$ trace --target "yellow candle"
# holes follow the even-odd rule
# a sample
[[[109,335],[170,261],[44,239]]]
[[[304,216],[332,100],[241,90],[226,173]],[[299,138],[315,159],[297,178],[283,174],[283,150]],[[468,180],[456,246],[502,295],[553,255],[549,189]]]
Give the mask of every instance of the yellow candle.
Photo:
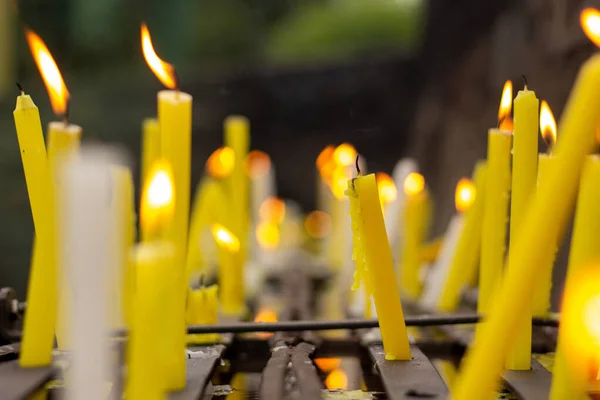
[[[509,244],[508,269],[515,268],[511,254],[518,238],[518,234],[524,219],[531,196],[535,190],[537,178],[538,135],[538,112],[539,102],[534,92],[529,90],[526,85],[523,91],[519,91],[514,101],[514,128],[513,151],[513,169],[512,174],[510,220],[510,240]],[[509,353],[506,365],[509,370],[529,370],[531,362],[531,327],[530,318],[525,318],[523,326],[518,328],[519,333],[513,345],[513,350]],[[521,312],[531,317],[531,308],[522,308]]]
[[[512,137],[511,133],[497,129],[490,129],[488,136],[487,167],[487,179],[483,189],[484,199],[481,239],[481,246],[478,303],[477,308],[479,313],[486,314],[489,309],[489,304],[492,299],[492,293],[500,282],[504,265],[506,249],[506,238],[508,207],[511,179],[511,157]]]
[[[596,129],[600,121],[600,115],[596,112],[600,107],[600,97],[596,88],[600,86],[600,55],[594,55],[582,66],[559,125],[562,137],[555,150],[557,162],[550,166],[546,179],[542,180],[527,209],[511,254],[514,267],[506,271],[501,289],[490,304],[490,312],[476,343],[469,351],[457,381],[453,395],[454,400],[485,399],[492,395],[500,377],[507,354],[514,340],[516,329],[527,323],[528,313],[514,312],[531,307],[531,293],[539,276],[548,266],[543,264],[543,260],[553,249],[549,244],[564,227],[574,201],[579,175],[586,156],[596,145]]]
[[[160,157],[160,132],[158,120],[155,118],[145,118],[142,125],[141,162],[140,180],[142,183],[146,181],[149,171],[154,161]]]
[[[170,312],[168,304],[165,300],[170,295],[169,284],[173,279],[172,267],[173,265],[174,249],[168,242],[153,242],[138,245],[135,249],[133,256],[137,278],[134,302],[135,312],[132,321],[128,350],[127,399],[132,400],[161,400],[165,398],[165,386],[164,367],[161,363],[165,360],[167,353],[170,349],[165,339],[167,327],[164,317]]]
[[[396,283],[392,255],[385,228],[375,175],[370,174],[363,177],[359,177],[348,182],[348,195],[351,201],[351,215],[353,226],[353,231],[361,244],[356,253],[357,258],[363,257],[365,273],[369,276],[373,289],[373,295],[379,321],[386,360],[411,360],[410,349],[399,292]]]
[[[54,229],[54,206],[51,195],[50,178],[42,129],[38,110],[30,96],[22,93],[17,99],[16,107],[13,113],[32,214],[36,233],[27,297],[28,311],[25,316],[19,364],[23,367],[34,367],[47,365],[51,362],[57,304],[57,294],[56,251]]]
[[[410,173],[404,181],[404,192],[406,196],[405,205],[403,211],[403,232],[401,236],[402,241],[401,246],[400,286],[403,292],[413,298],[417,298],[421,294],[422,286],[420,269],[422,264],[420,255],[420,251],[427,236],[429,223],[431,212],[431,204],[429,194],[426,188],[423,176],[417,173]]]
[[[212,285],[189,291],[187,301],[186,320],[188,325],[217,324],[218,308],[218,285]],[[188,336],[188,342],[197,344],[202,343],[213,343],[219,340],[219,334],[192,334]]]
[[[567,314],[573,311],[568,308],[567,301],[572,300],[566,296],[572,296],[576,292],[580,292],[584,289],[578,280],[584,272],[588,272],[584,279],[591,280],[595,286],[599,283],[592,280],[598,276],[597,267],[600,263],[600,246],[596,243],[600,233],[600,209],[598,205],[600,201],[600,159],[599,155],[587,156],[582,172],[570,251],[569,261],[562,314],[566,319],[574,317]],[[573,332],[568,323],[563,324],[562,316],[554,368],[550,400],[575,399],[588,399],[586,392],[588,380],[588,372],[591,359],[590,354],[578,354],[576,341],[583,341],[582,326],[577,327],[579,332]],[[594,268],[596,272],[585,271],[590,267]],[[594,293],[600,293],[597,288]]]
[[[483,208],[485,199],[484,188],[486,180],[486,162],[480,161],[476,165],[473,175],[475,199],[470,207],[464,212],[465,216],[465,222],[455,251],[447,278],[437,305],[438,310],[447,312],[454,311],[458,308],[462,291],[472,280],[477,271],[477,269],[481,239]]]
[[[160,135],[160,153],[162,158],[166,159],[171,166],[174,182],[174,199],[175,203],[173,221],[169,226],[167,233],[167,240],[175,245],[175,267],[173,271],[176,289],[171,299],[175,333],[173,338],[172,345],[173,354],[177,355],[175,362],[168,371],[168,381],[169,389],[182,389],[185,385],[185,359],[183,355],[185,348],[185,297],[187,285],[185,281],[185,265],[187,252],[190,196],[191,138],[192,96],[179,90],[179,84],[174,67],[160,59],[155,53],[147,27],[144,23],[141,28],[142,46],[146,61],[157,77],[169,90],[160,91],[157,96],[158,104],[158,116]]]
[[[219,223],[211,225],[211,229],[213,236],[219,247],[219,272],[220,300],[221,310],[224,314],[231,315],[239,315],[245,311],[243,285],[243,279],[238,279],[237,260],[236,256],[241,247],[239,239],[228,229]]]

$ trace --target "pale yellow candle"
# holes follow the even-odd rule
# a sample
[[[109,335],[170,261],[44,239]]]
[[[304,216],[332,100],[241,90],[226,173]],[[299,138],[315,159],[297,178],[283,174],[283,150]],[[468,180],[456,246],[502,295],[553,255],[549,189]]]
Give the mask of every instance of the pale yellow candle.
[[[534,92],[529,90],[526,85],[523,91],[519,91],[514,101],[514,128],[513,151],[513,161],[510,218],[510,240],[509,244],[508,269],[516,268],[512,260],[512,250],[519,239],[518,234],[521,228],[530,199],[535,190],[537,178],[538,134],[538,112],[539,102]],[[529,370],[531,362],[531,327],[530,318],[526,318],[523,326],[518,328],[518,334],[513,345],[513,350],[509,353],[506,365],[508,369],[517,370]],[[521,313],[531,316],[531,308],[522,308]]]
[[[586,320],[580,321],[583,303],[592,301],[600,295],[598,287],[598,267],[600,263],[600,247],[597,242],[600,235],[600,188],[600,156],[587,156],[582,172],[570,250],[569,263],[565,288],[565,297],[561,313],[561,323],[554,367],[550,400],[575,399],[588,399],[586,392],[591,361],[597,359],[597,355],[587,339],[586,324],[597,322]],[[595,320],[597,315],[590,316]]]
[[[507,354],[515,338],[517,329],[527,323],[528,313],[514,311],[530,309],[532,302],[532,291],[540,274],[549,266],[542,262],[553,249],[548,245],[565,225],[572,208],[578,184],[578,179],[585,157],[596,147],[596,129],[600,122],[600,96],[596,88],[600,86],[600,55],[594,55],[582,66],[559,125],[562,135],[555,152],[557,160],[548,171],[547,178],[542,180],[527,208],[511,254],[514,267],[507,270],[501,289],[490,306],[490,312],[476,343],[469,351],[454,388],[453,399],[464,400],[493,398],[493,390],[497,387]]]
[[[356,259],[363,258],[364,272],[372,284],[373,294],[379,322],[386,360],[410,360],[411,356],[400,296],[396,282],[391,251],[383,219],[375,175],[370,173],[369,175],[348,181],[348,193],[351,203],[351,213],[354,235],[358,236],[359,249],[355,249]]]
[[[403,231],[401,238],[400,281],[399,279],[400,287],[405,294],[412,298],[416,298],[420,295],[422,290],[421,269],[422,261],[421,263],[420,251],[427,236],[431,212],[431,203],[429,195],[423,176],[417,173],[410,173],[406,178],[404,182],[403,189],[406,196],[404,208],[402,211]]]
[[[465,221],[452,261],[447,278],[437,305],[437,309],[441,311],[448,312],[455,311],[458,307],[460,303],[460,297],[463,290],[472,280],[477,271],[481,239],[483,208],[485,197],[483,189],[485,185],[487,168],[485,162],[479,161],[476,165],[473,175],[474,186],[473,190],[475,198],[470,207],[464,213],[465,217]]]

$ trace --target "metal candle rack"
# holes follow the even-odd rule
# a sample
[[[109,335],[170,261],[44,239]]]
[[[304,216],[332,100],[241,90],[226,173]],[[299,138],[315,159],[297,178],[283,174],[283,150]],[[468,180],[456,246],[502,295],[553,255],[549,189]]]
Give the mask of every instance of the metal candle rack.
[[[379,325],[376,319],[365,319],[334,321],[313,321],[314,285],[310,277],[299,268],[285,271],[280,277],[280,293],[283,304],[280,322],[270,323],[238,322],[220,325],[189,326],[188,333],[221,333],[221,343],[188,347],[186,390],[169,394],[170,399],[186,400],[211,398],[215,395],[211,381],[227,383],[235,373],[261,373],[261,380],[258,393],[260,399],[281,400],[290,396],[302,400],[311,400],[323,397],[323,381],[312,359],[327,357],[354,357],[360,361],[362,377],[368,391],[385,393],[386,398],[392,400],[428,398],[445,399],[449,395],[447,386],[430,359],[446,359],[458,363],[471,339],[469,331],[455,329],[455,325],[476,324],[481,316],[472,313],[449,315],[426,315],[415,305],[405,304],[407,313],[418,314],[406,317],[406,325],[422,327],[421,337],[411,345],[413,359],[409,361],[386,361],[380,340],[370,332]],[[3,400],[24,400],[54,379],[60,380],[69,356],[57,353],[55,360],[64,360],[51,367],[22,369],[18,365],[19,342],[0,346],[0,393]],[[534,359],[531,371],[508,371],[503,375],[505,389],[521,399],[528,400],[548,399],[551,374]],[[15,339],[17,322],[26,307],[17,302],[14,291],[3,288],[0,292],[0,337]],[[558,321],[554,318],[536,318],[531,322],[535,325],[533,347],[534,351],[542,353],[554,351]],[[320,336],[317,331],[332,330],[346,330],[343,338]],[[122,370],[113,383],[113,391],[122,391]],[[62,388],[49,389],[50,398],[61,398]],[[249,334],[253,332],[275,332],[270,338]],[[290,374],[295,377],[293,386],[286,382]],[[127,334],[122,331],[114,334],[119,336]],[[114,345],[123,348],[118,340]]]

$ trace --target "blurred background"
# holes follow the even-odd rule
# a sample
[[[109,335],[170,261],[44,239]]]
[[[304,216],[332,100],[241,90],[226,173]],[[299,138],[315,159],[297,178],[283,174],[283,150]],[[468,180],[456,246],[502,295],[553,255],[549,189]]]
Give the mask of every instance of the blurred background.
[[[59,65],[71,94],[71,120],[84,128],[83,141],[115,141],[128,151],[137,177],[142,119],[156,114],[155,94],[162,87],[145,64],[140,48],[139,27],[141,19],[148,23],[158,55],[178,68],[182,89],[194,95],[193,183],[202,176],[206,159],[222,142],[222,119],[234,112],[248,116],[252,124],[252,148],[268,152],[277,168],[278,195],[298,201],[306,212],[315,208],[315,159],[327,144],[352,143],[367,160],[370,171],[390,172],[400,157],[416,157],[435,201],[432,236],[442,234],[454,209],[454,188],[459,178],[471,175],[475,161],[486,156],[487,128],[497,125],[496,114],[504,80],[513,79],[516,89],[522,87],[522,73],[539,98],[547,100],[558,118],[580,64],[595,50],[579,27],[579,11],[585,6],[600,6],[600,1],[548,0],[209,0],[0,0],[0,284],[14,287],[24,299],[33,231],[26,189],[12,117],[18,81],[35,100],[45,123],[54,119],[46,92],[23,37],[22,23],[42,36]],[[564,273],[564,255],[556,270],[558,283]]]

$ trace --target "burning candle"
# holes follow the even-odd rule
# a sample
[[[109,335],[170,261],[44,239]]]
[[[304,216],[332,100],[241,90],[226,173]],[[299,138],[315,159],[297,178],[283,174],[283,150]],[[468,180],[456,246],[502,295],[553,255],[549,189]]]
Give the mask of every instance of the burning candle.
[[[515,268],[511,254],[517,240],[531,196],[536,186],[537,176],[538,141],[538,112],[539,102],[534,92],[528,90],[526,83],[524,89],[519,91],[514,101],[514,126],[512,176],[510,218],[510,240],[509,244],[508,269]],[[523,318],[524,324],[518,330],[518,334],[513,345],[513,350],[509,353],[506,365],[509,370],[529,370],[531,363],[531,327],[530,318]],[[522,307],[521,312],[531,317],[531,309]]]
[[[472,248],[462,251],[464,255],[477,254],[475,237],[478,233],[477,224],[477,216],[469,217],[469,215],[476,214],[480,207],[474,212],[470,211],[477,196],[476,187],[469,178],[463,178],[457,183],[455,195],[455,203],[457,214],[452,217],[445,234],[440,254],[434,267],[427,279],[425,289],[421,299],[422,304],[431,309],[437,309],[443,294],[452,298],[446,306],[451,309],[456,308],[464,284],[468,283],[468,265],[474,264],[458,254],[458,248],[463,232],[466,238],[464,246],[468,245]],[[483,177],[484,164],[480,163],[476,169],[474,175],[475,180],[480,184]],[[470,226],[464,223],[470,221]],[[453,265],[456,270],[450,270]],[[457,262],[453,262],[456,256]],[[472,231],[467,233],[466,229]]]
[[[510,195],[511,175],[511,158],[512,138],[511,131],[504,130],[513,128],[510,121],[510,112],[512,104],[512,82],[506,81],[504,88],[498,113],[499,129],[489,129],[488,134],[487,167],[487,179],[484,188],[484,211],[482,223],[482,231],[479,280],[478,313],[487,314],[493,291],[497,288],[501,278],[505,260],[508,205]]]
[[[539,153],[538,162],[538,185],[547,173],[552,163],[556,162],[555,158],[552,154],[552,148],[556,142],[557,129],[555,120],[551,110],[547,102],[542,100],[540,111],[539,120],[539,124],[542,136],[546,142],[548,147],[548,153]],[[532,312],[534,316],[546,316],[550,308],[550,304],[552,281],[552,272],[556,253],[558,249],[558,238],[557,238],[548,245],[554,245],[554,252],[550,253],[548,258],[545,262],[549,265],[543,276],[539,279],[539,287],[536,292],[533,301]],[[560,237],[562,232],[559,232]]]
[[[236,262],[236,256],[240,249],[240,241],[231,231],[221,224],[216,223],[211,225],[211,229],[213,236],[219,247],[219,277],[220,297],[219,302],[223,313],[230,315],[239,315],[245,310],[244,297],[244,293],[242,287],[244,283],[239,277],[239,271],[235,270],[240,266]]]
[[[402,212],[403,226],[404,230],[401,236],[402,240],[401,250],[402,252],[400,269],[401,273],[400,286],[405,293],[413,298],[417,298],[420,294],[422,289],[421,270],[421,262],[420,251],[427,235],[431,214],[431,205],[429,195],[423,176],[417,173],[410,173],[403,182],[403,187],[406,198],[404,208]]]
[[[386,360],[411,360],[411,355],[401,302],[396,280],[390,246],[385,229],[375,175],[370,174],[363,177],[358,177],[349,181],[347,193],[350,199],[350,210],[353,232],[357,238],[356,242],[359,246],[355,251],[355,256],[357,260],[357,267],[362,263],[363,274],[373,287],[373,294],[381,332]]]
[[[600,55],[593,55],[581,68],[561,120],[560,129],[563,137],[556,147],[555,155],[558,160],[551,165],[548,172],[529,203],[511,254],[513,267],[507,270],[500,290],[491,302],[489,315],[476,342],[464,360],[461,372],[454,387],[453,399],[460,400],[490,397],[499,380],[507,354],[515,338],[516,331],[528,322],[529,312],[514,312],[530,309],[533,289],[540,275],[548,265],[542,262],[553,249],[549,244],[555,239],[557,232],[564,228],[575,197],[579,176],[586,157],[596,146],[596,132],[600,119],[600,115],[595,110],[600,109],[600,96],[595,88],[600,87]]]
[[[245,162],[246,166],[246,170],[251,182],[251,200],[252,220],[254,224],[258,224],[260,220],[259,210],[264,201],[276,195],[275,184],[275,171],[268,154],[258,150],[252,150],[247,156]]]
[[[144,182],[147,180],[150,169],[153,164],[160,156],[160,130],[158,120],[155,118],[145,118],[142,125],[141,162],[140,180],[143,186]],[[141,241],[148,241],[152,238],[141,237]]]
[[[394,260],[400,258],[402,241],[401,234],[402,228],[404,224],[403,219],[403,212],[407,195],[403,190],[398,190],[397,196],[395,201],[391,201],[384,214],[386,229],[390,243],[397,245],[392,247]],[[403,188],[404,181],[410,173],[418,173],[418,165],[415,159],[409,158],[404,158],[397,162],[393,170],[392,175],[396,188]]]

